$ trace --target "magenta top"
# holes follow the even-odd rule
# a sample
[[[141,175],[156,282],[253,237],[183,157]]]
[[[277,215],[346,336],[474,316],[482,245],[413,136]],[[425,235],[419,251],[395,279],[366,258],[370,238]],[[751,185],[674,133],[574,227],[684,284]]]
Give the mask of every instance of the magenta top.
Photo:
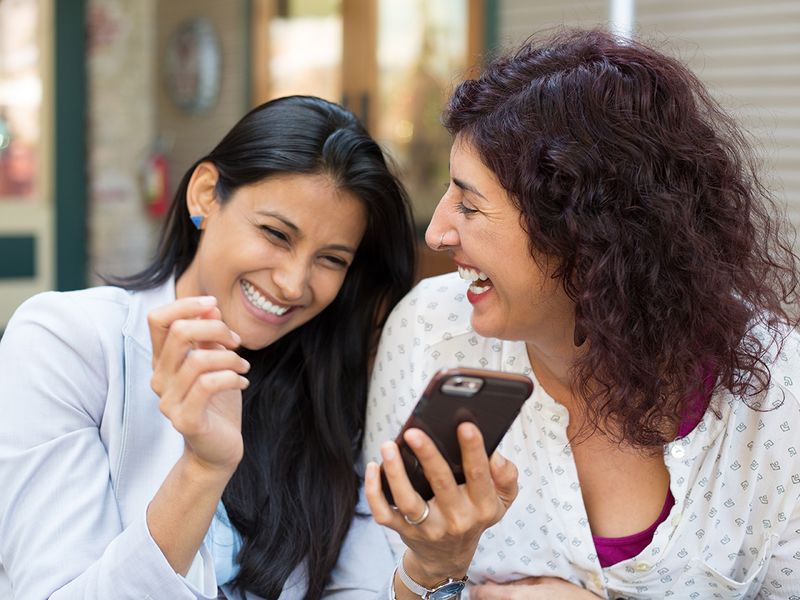
[[[592,535],[597,555],[601,566],[605,568],[638,555],[652,540],[656,527],[666,520],[675,502],[672,492],[668,489],[666,499],[661,512],[653,524],[646,529],[637,533],[626,536],[612,538]],[[698,394],[697,402],[692,410],[687,411],[679,426],[678,438],[685,436],[693,430],[701,421],[709,402],[709,396],[713,382],[713,376],[710,374],[705,377],[706,394]]]

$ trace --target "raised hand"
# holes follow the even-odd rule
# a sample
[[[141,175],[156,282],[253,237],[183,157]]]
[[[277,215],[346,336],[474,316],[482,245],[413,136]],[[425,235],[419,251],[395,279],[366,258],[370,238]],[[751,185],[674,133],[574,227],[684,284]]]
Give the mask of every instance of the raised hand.
[[[398,532],[409,549],[404,558],[405,569],[413,579],[423,585],[432,585],[448,577],[458,578],[465,574],[483,532],[502,518],[518,492],[516,467],[496,452],[490,461],[486,454],[482,434],[473,423],[461,423],[458,432],[466,483],[458,486],[449,466],[430,438],[418,429],[410,429],[404,433],[404,438],[420,462],[435,495],[426,509],[424,501],[410,484],[396,444],[388,442],[382,446],[383,467],[398,509],[389,505],[381,489],[378,465],[371,463],[366,467],[365,492],[376,522]],[[427,509],[428,515],[416,525],[403,517],[418,521]]]
[[[160,410],[184,437],[187,456],[206,468],[233,472],[241,459],[243,452],[241,429],[242,400],[241,391],[247,387],[248,381],[243,375],[249,371],[249,363],[237,355],[234,350],[240,343],[240,337],[222,321],[220,312],[213,297],[192,297],[178,300],[147,315],[153,347],[153,374],[151,385],[160,398]]]

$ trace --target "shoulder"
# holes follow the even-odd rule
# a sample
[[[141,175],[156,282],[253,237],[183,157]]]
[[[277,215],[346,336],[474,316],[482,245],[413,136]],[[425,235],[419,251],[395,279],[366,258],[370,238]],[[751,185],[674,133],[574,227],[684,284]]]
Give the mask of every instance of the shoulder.
[[[747,397],[739,395],[726,394],[720,397],[728,407],[722,406],[722,412],[728,414],[723,419],[728,444],[740,455],[748,458],[748,463],[755,468],[758,464],[783,465],[783,471],[796,477],[800,467],[800,455],[796,451],[798,435],[800,431],[800,337],[797,332],[784,330],[768,338],[771,344],[763,358],[763,368],[769,371],[769,386],[759,394]]]
[[[21,305],[12,317],[0,343],[0,380],[6,393],[0,402],[4,411],[18,411],[17,416],[30,414],[67,415],[89,414],[93,423],[100,423],[110,380],[119,376],[123,346],[122,328],[127,312],[127,292],[118,288],[94,288],[73,292],[49,292],[36,295]]]
[[[12,334],[17,328],[41,328],[57,333],[73,331],[77,334],[92,329],[97,325],[101,328],[109,327],[115,320],[121,326],[127,312],[131,294],[121,288],[109,287],[98,287],[68,292],[47,292],[36,295],[25,301],[15,312],[8,325],[7,334]]]
[[[771,364],[771,372],[773,376],[780,379],[774,383],[782,383],[789,387],[795,387],[800,385],[800,381],[795,381],[795,379],[800,379],[800,334],[795,330],[790,330],[779,343],[775,343],[772,350],[769,354],[769,361]]]
[[[385,329],[385,335],[390,337],[412,335],[418,345],[428,346],[439,341],[471,332],[470,318],[471,308],[465,294],[466,286],[464,281],[460,279],[456,272],[426,279],[418,283],[395,308],[390,316]]]
[[[779,408],[779,413],[796,415],[796,419],[800,422],[800,334],[795,330],[783,330],[774,333],[769,340],[768,349],[763,359],[764,365],[769,371],[770,383],[766,393],[761,397],[749,403],[759,410],[768,412]]]
[[[69,292],[47,292],[36,295],[24,302],[13,315],[2,338],[2,355],[8,357],[9,353],[20,353],[32,359],[39,357],[50,361],[63,359],[66,354],[83,357],[86,368],[99,370],[109,352],[117,352],[122,342],[122,329],[128,314],[128,308],[132,294],[120,288],[108,287],[99,287]]]

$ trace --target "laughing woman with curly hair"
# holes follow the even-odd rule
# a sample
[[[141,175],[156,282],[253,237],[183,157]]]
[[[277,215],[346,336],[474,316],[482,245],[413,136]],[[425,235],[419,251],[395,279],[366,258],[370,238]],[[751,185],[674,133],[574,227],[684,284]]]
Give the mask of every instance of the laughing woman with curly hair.
[[[414,583],[429,589],[469,575],[471,598],[753,598],[788,598],[800,595],[800,401],[800,338],[797,334],[798,264],[779,210],[758,178],[756,162],[741,132],[684,65],[651,48],[598,31],[573,31],[534,41],[490,64],[478,78],[461,83],[452,95],[444,123],[455,136],[450,157],[450,183],[427,229],[428,245],[451,255],[464,282],[454,273],[422,282],[395,310],[387,324],[375,364],[367,418],[365,459],[383,463],[398,509],[392,510],[381,492],[375,463],[367,467],[367,495],[376,519],[400,535],[389,532],[401,557],[395,582],[396,597],[410,598]],[[486,457],[475,426],[459,425],[467,483],[458,487],[431,441],[417,429],[405,433],[437,495],[427,504],[410,486],[392,440],[435,370],[457,364],[529,374],[536,388],[499,447],[503,456]]]

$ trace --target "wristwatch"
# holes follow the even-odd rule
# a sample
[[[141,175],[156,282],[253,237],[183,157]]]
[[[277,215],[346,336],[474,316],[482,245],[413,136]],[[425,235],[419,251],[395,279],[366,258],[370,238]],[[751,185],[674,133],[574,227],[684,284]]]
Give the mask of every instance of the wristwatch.
[[[466,575],[461,579],[457,579],[449,578],[437,584],[432,588],[425,587],[413,580],[407,573],[403,565],[403,558],[401,557],[397,567],[397,572],[404,585],[413,593],[419,596],[423,600],[450,600],[455,598],[459,598],[461,593],[465,587],[468,580]]]

